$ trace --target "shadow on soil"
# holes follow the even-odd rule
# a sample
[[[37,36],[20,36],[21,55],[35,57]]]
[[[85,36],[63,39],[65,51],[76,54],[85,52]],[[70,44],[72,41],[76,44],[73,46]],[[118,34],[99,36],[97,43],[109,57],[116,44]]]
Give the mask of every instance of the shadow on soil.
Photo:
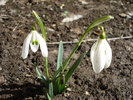
[[[36,96],[38,95],[42,95],[43,97],[43,93],[42,89],[43,87],[39,85],[35,85],[30,83],[27,83],[23,85],[12,84],[10,85],[2,85],[1,87],[2,91],[1,89],[0,93],[3,98],[4,95],[5,99],[0,99],[3,100],[24,100],[26,98],[32,98],[33,100],[36,99],[34,100],[40,99]],[[44,100],[44,98],[42,99]]]

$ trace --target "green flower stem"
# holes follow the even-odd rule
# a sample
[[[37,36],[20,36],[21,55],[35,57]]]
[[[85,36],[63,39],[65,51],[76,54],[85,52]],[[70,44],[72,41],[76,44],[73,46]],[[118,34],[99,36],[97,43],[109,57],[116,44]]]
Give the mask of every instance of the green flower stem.
[[[105,39],[106,37],[105,32],[103,26],[99,25],[99,26],[102,31],[100,34],[100,39]]]
[[[83,40],[86,36],[89,31],[92,30],[92,27],[90,30],[90,27],[88,27],[84,33],[75,47],[67,59],[63,66],[63,72],[64,70],[68,64],[71,58],[75,52],[79,47],[81,44]],[[92,33],[88,34],[91,35],[91,34]]]
[[[42,33],[42,36],[46,42],[46,31],[44,25],[42,21],[38,15],[34,10],[33,13],[35,16],[37,20]],[[48,57],[44,58],[45,64],[46,74],[46,76],[49,80],[49,76],[48,65],[48,59],[47,58]]]
[[[43,23],[37,13],[33,10],[33,14],[34,14],[37,20],[41,30],[42,34],[42,36],[46,42],[46,31]]]
[[[34,26],[32,26],[32,30],[36,30],[36,27]]]
[[[83,40],[89,32],[91,30],[96,27],[100,26],[99,25],[100,24],[104,22],[114,18],[115,17],[109,16],[106,16],[102,17],[98,19],[93,22],[92,23],[91,25],[87,27],[86,31],[84,33],[75,47],[65,62],[64,63],[62,72],[63,71],[64,71],[70,60],[73,55],[78,48],[81,44]],[[89,37],[91,34],[90,32]],[[100,27],[100,28],[101,28],[102,27]],[[102,30],[103,32],[103,29]]]
[[[47,57],[44,58],[45,64],[46,76],[49,80],[49,76],[48,65],[48,61]]]

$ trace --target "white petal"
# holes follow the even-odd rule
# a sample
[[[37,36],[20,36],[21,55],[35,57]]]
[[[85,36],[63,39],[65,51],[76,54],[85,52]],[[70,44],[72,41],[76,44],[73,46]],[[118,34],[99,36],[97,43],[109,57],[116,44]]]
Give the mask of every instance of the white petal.
[[[31,42],[30,45],[31,49],[34,53],[35,52],[38,50],[39,47],[39,43],[38,45],[34,44],[33,46]]]
[[[27,56],[29,51],[29,45],[31,40],[32,34],[31,32],[25,39],[23,45],[22,50],[22,54],[21,56],[24,60]]]
[[[30,45],[31,49],[34,53],[35,52],[38,50],[39,46],[39,41],[37,46],[34,42],[34,46],[31,42]],[[34,41],[32,42],[37,41],[37,36],[38,32],[35,30],[30,32],[32,33],[32,40],[30,41]]]
[[[90,56],[91,62],[93,61],[92,58],[93,60],[95,50],[98,42],[95,42],[91,48]]]
[[[108,68],[110,66],[112,58],[112,51],[110,46],[106,40],[106,44],[105,42],[106,46],[106,59],[105,57],[106,60],[104,68]]]
[[[37,34],[37,39],[40,45],[40,47],[43,57],[48,57],[48,51],[47,46],[45,41],[40,34]]]
[[[94,69],[95,73],[99,73],[103,70],[105,63],[105,49],[104,40],[99,39],[92,47],[91,52],[91,60],[93,67],[93,71]]]

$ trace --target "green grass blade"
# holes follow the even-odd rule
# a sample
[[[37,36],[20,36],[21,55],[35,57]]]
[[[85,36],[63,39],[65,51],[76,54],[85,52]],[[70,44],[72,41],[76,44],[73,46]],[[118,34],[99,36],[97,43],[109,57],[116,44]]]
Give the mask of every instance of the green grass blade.
[[[112,16],[106,16],[102,17],[92,22],[93,23],[89,26],[89,30],[90,29],[96,26],[101,24],[102,23],[106,21],[110,21],[108,20],[113,19],[115,18]]]
[[[60,66],[59,68],[54,74],[52,78],[53,81],[55,79],[58,78],[59,75],[62,70],[62,68]]]
[[[46,95],[48,100],[52,100],[52,99],[49,94],[48,92]]]
[[[54,94],[53,91],[53,83],[51,83],[53,82],[49,83],[49,94],[52,99]]]
[[[39,77],[45,84],[46,85],[47,84],[45,76],[42,75],[42,74],[36,66],[35,68],[37,73]]]
[[[57,65],[56,70],[58,70],[61,65],[62,67],[63,55],[64,51],[63,46],[62,40],[61,42],[60,40],[58,52]]]
[[[66,75],[65,76],[65,82],[67,82],[70,77],[74,72],[84,57],[87,53],[87,51],[85,52],[79,56],[79,57],[75,62],[70,68]]]
[[[46,31],[44,25],[42,21],[36,12],[33,10],[33,14],[34,14],[37,20],[42,33],[42,36],[46,42]]]
[[[67,85],[63,84],[59,84],[59,93],[65,92],[66,88],[64,87]]]

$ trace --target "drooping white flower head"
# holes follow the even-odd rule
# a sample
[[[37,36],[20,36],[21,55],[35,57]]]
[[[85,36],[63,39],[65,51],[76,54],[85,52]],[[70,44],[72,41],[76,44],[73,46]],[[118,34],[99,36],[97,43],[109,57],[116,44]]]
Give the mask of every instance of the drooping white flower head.
[[[100,73],[104,68],[108,68],[110,66],[112,58],[112,51],[110,47],[110,46],[105,38],[99,38],[96,43],[94,43],[91,49],[90,56],[91,61],[92,63],[93,69],[95,73]]]
[[[40,47],[43,57],[47,57],[48,55],[48,51],[47,47],[46,42],[43,38],[36,30],[33,30],[29,33],[31,34],[27,34],[29,35],[25,38],[22,49],[22,55],[21,55],[24,60],[28,55],[29,49],[29,44],[30,46],[32,51],[35,52],[38,50],[40,44]]]

